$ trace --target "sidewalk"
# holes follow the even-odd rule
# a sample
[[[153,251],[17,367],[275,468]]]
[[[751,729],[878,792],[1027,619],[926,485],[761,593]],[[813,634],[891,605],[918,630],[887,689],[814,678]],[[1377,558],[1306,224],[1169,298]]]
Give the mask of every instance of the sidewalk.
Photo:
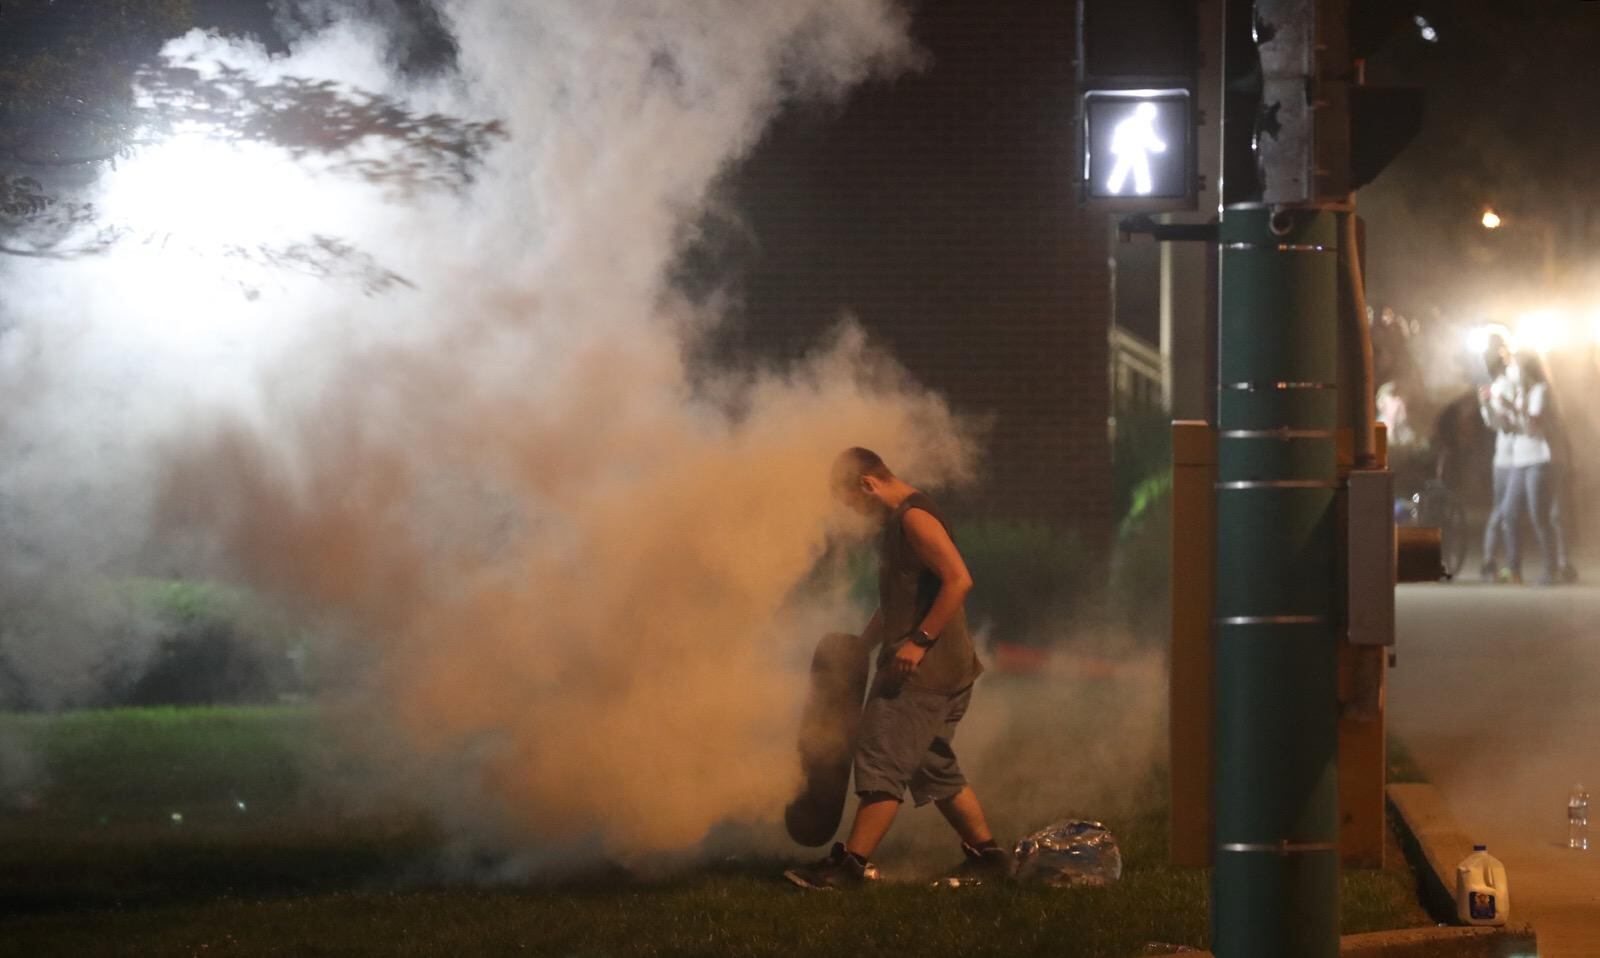
[[[1390,709],[1392,731],[1403,739],[1438,792],[1461,836],[1438,854],[1443,858],[1465,853],[1457,844],[1483,843],[1507,865],[1513,921],[1532,923],[1537,934],[1540,958],[1600,958],[1600,803],[1591,810],[1593,851],[1583,852],[1566,848],[1565,802],[1572,785],[1583,781],[1600,802],[1600,589],[1588,586],[1547,590],[1455,584],[1402,589],[1397,669],[1391,672]],[[1453,884],[1453,861],[1444,865]]]
[[[1600,862],[1592,852],[1588,855],[1553,846],[1507,840],[1501,842],[1498,854],[1506,864],[1512,886],[1513,912],[1518,920],[1530,922],[1537,932],[1541,958],[1600,958]]]

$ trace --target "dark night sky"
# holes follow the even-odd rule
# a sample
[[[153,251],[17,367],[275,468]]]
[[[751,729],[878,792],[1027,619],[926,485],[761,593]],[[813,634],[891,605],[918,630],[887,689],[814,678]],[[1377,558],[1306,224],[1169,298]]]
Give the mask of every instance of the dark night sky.
[[[1436,305],[1448,310],[1476,291],[1462,285],[1464,270],[1502,283],[1538,268],[1545,225],[1554,232],[1565,267],[1580,266],[1594,257],[1600,236],[1600,191],[1594,172],[1600,148],[1600,3],[1577,0],[1453,0],[1418,5],[1441,35],[1436,45],[1407,37],[1370,62],[1368,82],[1418,85],[1427,93],[1427,119],[1418,138],[1360,199],[1373,232],[1371,281],[1376,297],[1420,310]],[[1524,233],[1487,234],[1477,223],[1486,204],[1519,219]]]
[[[1564,260],[1588,257],[1600,240],[1600,196],[1592,174],[1600,143],[1600,2],[1567,0],[1416,0],[1399,6],[1420,11],[1439,30],[1439,43],[1425,43],[1412,31],[1369,62],[1369,82],[1421,85],[1427,92],[1427,118],[1423,132],[1391,168],[1362,194],[1362,208],[1373,228],[1371,281],[1376,298],[1416,309],[1449,304],[1463,268],[1487,276],[1524,274],[1539,264],[1545,239],[1554,237]],[[397,26],[396,56],[414,69],[431,70],[448,63],[452,52],[426,0],[347,0]],[[204,26],[259,36],[271,46],[283,45],[274,31],[271,0],[193,0],[196,20]],[[1489,237],[1475,223],[1485,204],[1508,213],[1522,230]],[[66,1],[58,8],[66,12],[90,8]]]

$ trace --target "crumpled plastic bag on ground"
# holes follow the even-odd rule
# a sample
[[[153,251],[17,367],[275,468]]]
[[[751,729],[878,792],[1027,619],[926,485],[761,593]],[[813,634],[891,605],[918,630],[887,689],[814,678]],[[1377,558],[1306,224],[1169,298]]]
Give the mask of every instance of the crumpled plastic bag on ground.
[[[1110,885],[1120,879],[1122,868],[1120,850],[1113,835],[1099,822],[1070,819],[1054,823],[1021,839],[1015,847],[1016,869],[1014,877],[1017,882],[1043,884],[1055,887],[1089,887]],[[979,887],[988,884],[983,877],[970,876],[949,876],[934,883],[936,887],[957,888]]]
[[[1059,887],[1105,886],[1119,881],[1122,871],[1122,859],[1116,839],[1100,822],[1070,819],[1054,823],[1021,839],[1016,846],[1017,871],[1016,878],[1019,882],[1038,883]]]

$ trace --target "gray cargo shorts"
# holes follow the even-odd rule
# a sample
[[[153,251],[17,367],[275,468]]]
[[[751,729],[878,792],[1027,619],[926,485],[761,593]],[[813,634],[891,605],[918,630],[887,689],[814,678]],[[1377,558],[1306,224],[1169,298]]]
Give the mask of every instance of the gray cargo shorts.
[[[902,800],[908,787],[916,807],[953,797],[968,783],[950,746],[957,726],[967,709],[973,686],[952,694],[936,692],[909,685],[881,690],[876,683],[862,714],[854,761],[854,789],[857,795],[882,794]]]

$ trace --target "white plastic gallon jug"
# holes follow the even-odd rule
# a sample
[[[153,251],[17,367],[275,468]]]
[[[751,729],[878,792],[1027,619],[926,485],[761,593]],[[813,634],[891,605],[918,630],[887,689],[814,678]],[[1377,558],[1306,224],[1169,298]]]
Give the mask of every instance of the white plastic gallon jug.
[[[1486,851],[1486,845],[1475,845],[1473,853],[1461,861],[1456,870],[1456,902],[1459,922],[1466,925],[1495,926],[1505,924],[1510,910],[1509,887],[1504,865]]]

